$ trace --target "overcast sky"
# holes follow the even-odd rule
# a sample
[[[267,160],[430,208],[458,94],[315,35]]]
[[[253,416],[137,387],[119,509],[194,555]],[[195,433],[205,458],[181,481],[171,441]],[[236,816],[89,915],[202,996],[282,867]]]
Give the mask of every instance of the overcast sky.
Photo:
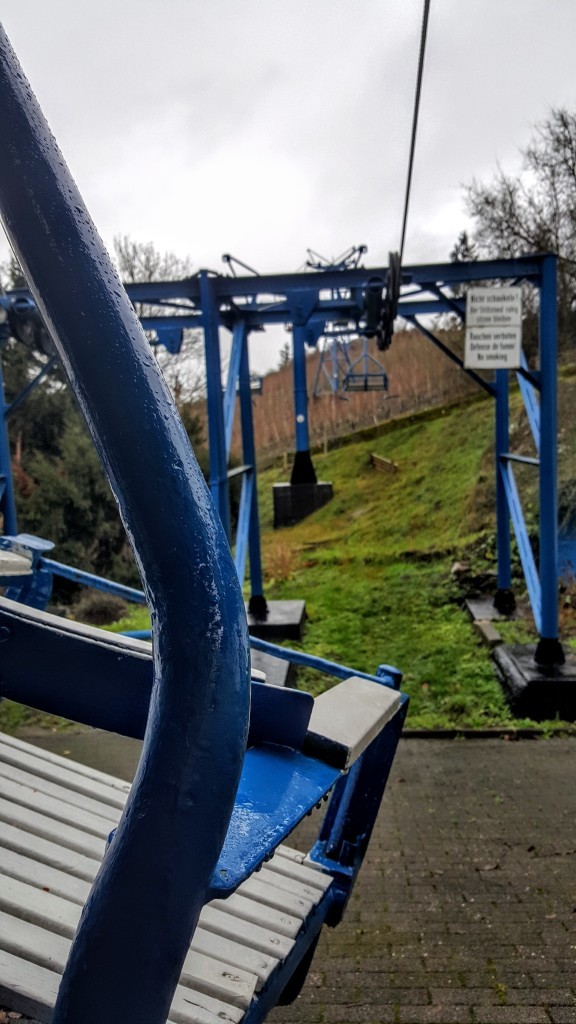
[[[195,266],[222,269],[221,254],[229,251],[263,272],[296,270],[303,262],[307,246],[333,257],[352,244],[368,244],[368,264],[382,264],[399,241],[423,0],[91,0],[2,0],[0,11],[6,29],[107,246],[118,233],[192,258]],[[429,33],[405,262],[444,261],[465,221],[462,184],[491,177],[498,162],[508,171],[519,167],[518,150],[553,106],[576,106],[576,3],[572,0],[431,0]],[[255,364],[265,362],[260,344]]]

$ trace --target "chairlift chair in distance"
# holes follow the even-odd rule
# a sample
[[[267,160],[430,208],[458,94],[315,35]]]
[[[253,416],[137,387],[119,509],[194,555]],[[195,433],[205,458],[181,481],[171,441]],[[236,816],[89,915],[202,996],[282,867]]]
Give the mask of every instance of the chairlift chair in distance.
[[[388,391],[388,376],[382,364],[368,351],[368,339],[365,335],[363,339],[363,350],[361,355],[350,363],[350,366],[343,380],[343,390],[349,392]]]

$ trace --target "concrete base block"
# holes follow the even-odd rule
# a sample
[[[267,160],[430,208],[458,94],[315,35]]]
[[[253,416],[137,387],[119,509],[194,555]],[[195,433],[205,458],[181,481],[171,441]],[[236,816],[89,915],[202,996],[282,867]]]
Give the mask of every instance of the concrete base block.
[[[282,639],[295,640],[300,640],[303,634],[305,615],[305,602],[301,600],[274,600],[268,602],[268,616],[264,619],[258,619],[248,613],[248,608],[246,604],[247,617],[249,633],[254,636],[266,640]]]
[[[496,621],[505,617],[495,608],[492,597],[486,598],[470,598],[465,600],[465,605],[470,615],[473,620],[490,621]]]
[[[485,643],[493,649],[503,641],[500,634],[491,621],[474,619],[473,625],[476,631]]]
[[[318,482],[301,484],[281,483],[273,485],[274,519],[273,524],[275,528],[293,525],[305,518],[331,500],[333,496],[333,486],[331,482]]]
[[[511,710],[519,717],[528,717],[540,721],[559,717],[570,722],[576,720],[576,657],[567,651],[564,665],[552,666],[541,666],[534,661],[536,644],[527,645],[502,645],[496,648],[493,655],[498,674]]]
[[[253,650],[251,653],[251,661],[252,667],[265,673],[266,677],[266,684],[283,687],[294,688],[296,684],[296,668],[289,662],[261,652]]]

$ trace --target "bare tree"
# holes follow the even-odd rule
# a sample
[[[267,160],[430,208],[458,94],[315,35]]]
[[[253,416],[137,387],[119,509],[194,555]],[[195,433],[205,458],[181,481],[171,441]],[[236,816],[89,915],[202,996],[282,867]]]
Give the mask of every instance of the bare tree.
[[[523,158],[522,170],[517,176],[507,175],[500,167],[491,183],[474,181],[466,187],[466,206],[475,223],[472,244],[480,256],[509,258],[532,253],[553,252],[559,256],[559,323],[561,343],[572,346],[576,341],[576,113],[560,108],[551,110],[549,117],[537,126],[529,145],[521,151]]]
[[[189,257],[181,257],[170,251],[160,252],[152,242],[137,242],[126,235],[114,237],[114,252],[120,275],[125,283],[136,283],[166,280],[184,280],[192,275],[193,263]],[[205,392],[205,381],[202,338],[201,332],[185,328],[179,352],[175,354],[169,352],[151,336],[151,340],[158,362],[179,406],[189,403]],[[139,317],[170,315],[171,310],[164,306],[153,306],[138,302],[135,308]]]

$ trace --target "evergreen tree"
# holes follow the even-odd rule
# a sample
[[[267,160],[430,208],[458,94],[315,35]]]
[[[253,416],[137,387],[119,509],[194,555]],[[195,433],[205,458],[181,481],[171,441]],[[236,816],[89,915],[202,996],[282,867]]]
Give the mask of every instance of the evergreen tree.
[[[55,555],[59,560],[137,586],[138,574],[115,501],[82,416],[58,362],[53,370],[38,384],[9,418],[9,432],[19,529],[52,540],[56,546]],[[3,346],[2,357],[6,402],[11,403],[47,363],[48,355],[21,341],[11,337]],[[133,273],[170,274],[177,268],[189,270],[189,264],[168,253],[156,260],[154,247],[149,244],[142,247],[124,238],[125,249],[132,262]],[[185,427],[205,469],[208,461],[204,451],[201,422],[189,399],[183,401],[182,410]],[[0,282],[6,290],[27,286],[16,258],[12,257],[0,270]],[[181,385],[180,396],[188,391]],[[175,375],[172,384],[182,379]]]

